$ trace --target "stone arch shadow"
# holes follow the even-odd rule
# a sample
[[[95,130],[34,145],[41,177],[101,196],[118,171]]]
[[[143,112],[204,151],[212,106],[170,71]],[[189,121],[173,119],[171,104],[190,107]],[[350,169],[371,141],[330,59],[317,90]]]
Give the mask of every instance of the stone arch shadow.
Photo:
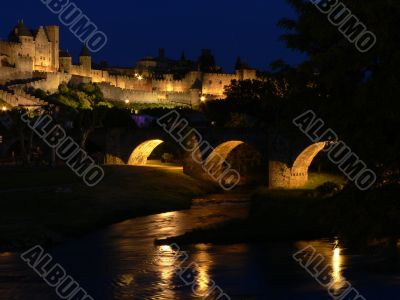
[[[240,168],[235,171],[235,166],[231,165],[231,161],[229,159],[230,154],[239,147],[245,145],[250,149],[258,154],[260,158],[260,168],[267,169],[268,164],[263,150],[258,145],[244,139],[222,139],[217,141],[213,141],[214,145],[209,144],[202,148],[199,144],[198,148],[190,155],[184,170],[189,172],[186,173],[194,177],[220,182],[224,175],[232,172],[239,173],[242,178],[240,182],[244,183]],[[265,180],[267,179],[267,175],[265,175]]]

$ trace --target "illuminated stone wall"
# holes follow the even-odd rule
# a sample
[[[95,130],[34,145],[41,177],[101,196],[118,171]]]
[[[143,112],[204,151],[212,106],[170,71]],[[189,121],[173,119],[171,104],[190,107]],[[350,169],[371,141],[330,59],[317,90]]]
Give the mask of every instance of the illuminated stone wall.
[[[21,36],[18,42],[13,42],[1,40],[0,43],[0,54],[7,56],[11,65],[15,65],[19,70],[21,67],[21,62],[17,62],[23,58],[30,59],[32,63],[30,67],[30,71],[36,70],[49,71],[58,71],[59,65],[58,56],[59,58],[59,30],[58,26],[41,27],[35,32],[35,37]]]
[[[137,166],[142,165],[146,165],[147,163],[148,158],[151,154],[159,145],[163,143],[163,141],[161,140],[156,139],[154,140],[149,140],[142,143],[134,149],[129,159],[128,164],[129,165]]]
[[[319,142],[311,145],[301,152],[296,159],[291,167],[290,167],[285,163],[277,161],[269,161],[269,188],[298,188],[303,186],[307,183],[308,179],[308,171],[311,164],[313,160],[317,155],[321,151],[322,151],[326,144],[325,142]]]
[[[273,189],[278,188],[286,188],[290,187],[291,171],[289,167],[284,163],[277,161],[270,161],[269,164],[269,187]]]
[[[0,80],[9,81],[22,78],[19,72],[25,73],[35,71],[66,74],[86,78],[95,83],[104,83],[123,90],[129,91],[125,94],[118,90],[102,87],[110,99],[122,101],[129,100],[136,102],[153,103],[158,101],[162,103],[188,103],[195,106],[199,105],[201,95],[205,95],[208,100],[224,98],[224,88],[234,80],[258,79],[255,70],[247,69],[239,70],[232,74],[216,73],[202,73],[198,71],[191,71],[181,80],[174,79],[173,74],[165,74],[163,79],[142,78],[137,76],[111,75],[108,71],[92,69],[92,61],[90,56],[80,56],[78,65],[72,65],[72,57],[59,57],[59,26],[41,26],[33,32],[34,37],[20,36],[17,42],[4,41],[0,40],[0,47],[1,67],[15,68],[16,72],[8,72],[0,75]],[[53,76],[44,77],[47,83],[41,82],[41,87],[50,91],[55,89],[54,85],[56,81]],[[203,84],[201,88],[196,84],[197,80]]]

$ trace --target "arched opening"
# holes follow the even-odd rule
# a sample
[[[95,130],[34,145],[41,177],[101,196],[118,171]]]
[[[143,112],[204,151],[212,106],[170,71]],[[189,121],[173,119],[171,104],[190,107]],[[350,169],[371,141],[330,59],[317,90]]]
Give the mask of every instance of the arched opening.
[[[223,143],[218,146],[210,153],[205,162],[204,165],[208,172],[212,174],[219,174],[223,172],[226,166],[226,162],[227,158],[229,155],[235,148],[244,143],[245,142],[239,141],[228,141]]]
[[[128,165],[146,165],[148,159],[152,153],[157,147],[163,143],[164,143],[164,141],[157,139],[153,139],[155,140],[149,140],[142,143],[134,149],[128,161]]]
[[[223,143],[217,146],[210,154],[207,158],[204,164],[204,168],[208,171],[208,173],[213,175],[213,177],[217,177],[230,168],[238,172],[241,177],[241,184],[249,183],[262,178],[262,155],[250,145],[242,141],[236,140],[231,140]],[[265,173],[265,166],[264,171]]]
[[[323,150],[326,145],[326,142],[320,142],[311,145],[304,150],[296,159],[291,169],[290,180],[290,187],[302,187],[307,183],[308,179],[308,174],[309,168],[312,162],[317,155]]]

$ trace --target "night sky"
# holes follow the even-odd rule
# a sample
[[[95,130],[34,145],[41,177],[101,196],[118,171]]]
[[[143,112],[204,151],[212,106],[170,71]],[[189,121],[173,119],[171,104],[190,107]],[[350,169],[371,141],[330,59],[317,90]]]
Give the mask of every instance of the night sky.
[[[218,64],[222,66],[225,71],[232,71],[236,58],[240,55],[250,66],[265,70],[272,61],[281,58],[292,64],[300,63],[303,58],[301,54],[286,49],[284,43],[278,40],[282,30],[277,27],[277,21],[283,17],[295,17],[295,13],[284,0],[205,0],[201,1],[175,0],[170,1],[100,0],[90,1],[74,1],[77,5],[108,37],[108,44],[99,52],[94,55],[95,61],[105,60],[114,66],[131,66],[139,59],[145,56],[157,56],[159,48],[165,48],[168,57],[179,58],[183,50],[189,59],[197,59],[202,48],[211,48],[215,56]],[[6,38],[9,32],[19,19],[23,19],[26,25],[31,28],[43,24],[60,24],[58,17],[48,10],[46,6],[39,0],[21,0],[3,3],[0,15],[0,35],[2,39]],[[61,48],[69,50],[76,60],[82,43],[65,27],[61,26]]]

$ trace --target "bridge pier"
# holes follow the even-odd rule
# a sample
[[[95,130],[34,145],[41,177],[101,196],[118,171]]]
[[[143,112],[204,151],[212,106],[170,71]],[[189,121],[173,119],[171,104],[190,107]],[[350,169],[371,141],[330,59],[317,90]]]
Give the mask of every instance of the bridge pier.
[[[269,188],[274,189],[295,188],[299,188],[303,186],[307,183],[308,179],[308,171],[302,172],[296,172],[295,168],[290,168],[284,163],[277,161],[269,161]]]

